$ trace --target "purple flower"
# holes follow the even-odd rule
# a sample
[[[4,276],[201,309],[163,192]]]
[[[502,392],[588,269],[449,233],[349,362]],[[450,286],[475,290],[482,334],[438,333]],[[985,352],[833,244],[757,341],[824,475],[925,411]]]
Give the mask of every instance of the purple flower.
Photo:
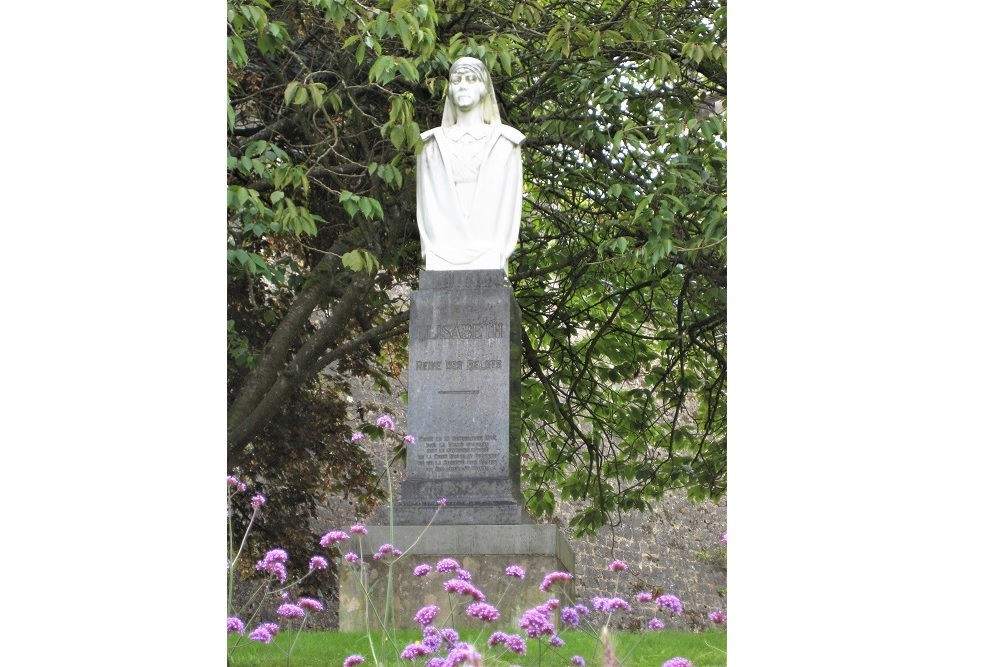
[[[368,532],[366,527],[361,524],[356,524],[351,526],[350,531],[352,533],[358,534],[367,535]]]
[[[287,561],[288,555],[285,550],[279,548],[277,549],[273,549],[268,551],[260,562],[263,563],[279,562],[283,563]]]
[[[573,579],[573,575],[565,572],[556,571],[550,573],[545,576],[542,583],[539,587],[539,590],[546,593],[552,585],[557,581],[567,581]]]
[[[429,659],[426,663],[426,667],[446,667],[446,660],[441,657],[434,657]]]
[[[651,630],[662,630],[665,626],[664,622],[657,618],[651,618],[648,622],[648,628]]]
[[[449,649],[453,648],[457,645],[459,638],[458,632],[451,628],[446,628],[441,630],[440,635],[442,639],[448,647]]]
[[[266,503],[266,497],[262,495],[258,494],[251,497],[251,506],[255,509]]]
[[[578,655],[576,655],[571,658],[571,662],[578,667],[585,667],[585,660]]]
[[[284,583],[287,577],[286,569],[284,564],[287,559],[287,553],[282,549],[274,549],[267,552],[264,557],[256,565],[256,570],[263,570],[271,573],[278,577],[281,583]]]
[[[681,614],[683,610],[681,602],[676,596],[665,594],[656,598],[656,604],[660,607],[666,607],[671,609],[676,614]]]
[[[434,620],[439,611],[439,607],[435,605],[429,605],[424,607],[423,607],[418,611],[414,617],[414,619],[420,626],[429,626]]]
[[[486,621],[495,621],[500,618],[500,613],[496,608],[489,604],[484,602],[478,602],[469,605],[466,610],[467,615],[471,617]]]
[[[259,641],[265,643],[270,643],[272,639],[272,635],[266,630],[261,627],[258,627],[248,635],[248,639],[252,641]]]
[[[675,657],[663,663],[662,667],[692,667],[692,663],[686,659],[682,657]]]
[[[445,591],[456,593],[460,595],[469,595],[479,602],[485,601],[485,595],[471,584],[460,579],[450,579],[443,584]]]
[[[317,612],[325,610],[323,604],[317,600],[303,596],[298,602],[298,606],[302,608]]]
[[[460,568],[456,572],[456,577],[464,581],[469,582],[473,579],[471,573],[464,569]]]
[[[628,565],[624,562],[620,560],[616,559],[609,564],[609,570],[613,572],[625,571],[628,569]]]
[[[363,440],[365,436],[362,433],[358,432],[354,432],[351,437],[351,441],[353,442],[357,442]]]
[[[551,635],[555,634],[555,628],[549,620],[548,615],[539,606],[526,611],[520,620],[519,625],[524,630],[527,638],[536,638],[545,635]]]
[[[263,623],[248,635],[248,639],[265,643],[269,643],[272,639],[279,631],[279,625],[272,623]]]
[[[631,605],[626,601],[619,597],[601,597],[599,596],[592,599],[592,604],[595,609],[608,613],[620,609],[624,611],[631,611]]]
[[[395,425],[393,419],[388,415],[381,415],[376,421],[376,426],[382,428],[387,428],[390,430],[395,430]]]
[[[460,569],[459,563],[455,560],[451,558],[444,558],[439,560],[436,566],[436,570],[439,572],[447,572]]]
[[[412,444],[416,441],[415,440],[414,436],[410,435],[406,435],[403,437],[403,441],[407,444]]]
[[[444,664],[447,667],[454,667],[464,662],[469,662],[475,664],[481,664],[482,660],[482,656],[477,652],[469,644],[462,642],[455,647],[449,654]]]
[[[285,618],[303,618],[305,615],[305,611],[300,607],[293,604],[287,603],[279,606],[277,610],[277,614]]]
[[[361,655],[351,655],[344,660],[343,667],[353,667],[365,661]]]
[[[505,571],[505,575],[511,577],[516,577],[523,580],[525,577],[525,573],[523,569],[517,565],[512,565],[507,567]]]
[[[727,546],[727,533],[724,533],[720,541],[723,546]]]
[[[566,643],[561,638],[556,635],[554,635],[550,638],[549,643],[550,645],[556,648],[562,647]]]
[[[714,623],[718,624],[727,622],[726,615],[724,611],[720,610],[716,610],[709,613],[709,619]]]
[[[436,652],[441,646],[442,641],[440,636],[436,634],[436,630],[431,626],[424,626],[425,635],[421,643],[426,647],[430,653]],[[426,634],[427,629],[434,631],[434,634]]]
[[[527,651],[526,644],[524,638],[516,634],[506,636],[505,643],[507,647],[511,652],[521,655],[525,655]]]
[[[561,618],[563,623],[573,628],[578,628],[580,621],[580,616],[575,607],[564,607],[561,612]]]
[[[245,629],[243,622],[237,617],[229,617],[227,620],[227,634],[230,634],[234,632],[240,635],[244,635]]]
[[[350,539],[350,537],[346,532],[339,530],[329,532],[322,536],[319,543],[324,548],[341,541],[346,541]]]
[[[430,565],[426,564],[420,564],[415,567],[412,574],[416,577],[426,576],[431,570]]]
[[[586,605],[582,604],[578,604],[574,607],[580,614],[582,616],[587,616],[590,610]]]
[[[344,559],[351,563],[355,563],[360,560],[359,556],[353,552],[349,552],[344,555]]]
[[[653,598],[651,592],[640,592],[635,596],[636,602],[650,602]]]
[[[418,642],[416,643],[412,643],[406,646],[399,656],[403,659],[410,660],[414,660],[418,657],[428,654],[430,651]]]
[[[227,485],[231,485],[236,486],[239,491],[245,491],[247,487],[242,481],[233,476],[227,476]]]
[[[318,556],[314,556],[310,559],[308,568],[310,572],[317,569],[326,569],[330,566],[324,557]]]
[[[436,501],[438,505],[442,507],[446,506],[447,502],[446,498],[441,498],[437,501]]]
[[[506,633],[499,631],[492,633],[487,642],[487,647],[494,647],[497,643],[502,643],[506,644],[506,641],[508,637]]]

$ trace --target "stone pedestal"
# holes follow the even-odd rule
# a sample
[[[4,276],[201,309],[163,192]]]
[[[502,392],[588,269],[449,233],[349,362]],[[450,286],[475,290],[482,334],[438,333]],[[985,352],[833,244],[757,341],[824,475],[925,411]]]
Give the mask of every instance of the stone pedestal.
[[[411,294],[407,432],[416,439],[407,448],[406,473],[397,502],[380,513],[381,526],[370,526],[361,544],[362,564],[342,564],[340,579],[340,629],[345,630],[377,629],[380,619],[397,628],[418,628],[412,617],[422,607],[433,604],[442,609],[438,627],[483,627],[484,621],[467,617],[463,609],[472,599],[444,591],[443,584],[457,574],[436,572],[435,565],[444,557],[454,558],[472,575],[472,583],[503,616],[494,628],[514,632],[524,611],[557,596],[567,604],[573,601],[573,581],[559,584],[559,590],[539,591],[544,575],[557,570],[574,574],[574,554],[556,525],[536,525],[525,510],[520,484],[520,312],[504,270],[421,271],[419,289]],[[370,556],[386,543],[406,553],[397,560],[389,555],[377,560]],[[525,569],[524,581],[504,574],[510,564]],[[433,569],[428,577],[414,577],[413,568],[426,562]],[[389,581],[391,585],[391,619],[384,618]],[[437,503],[442,497],[448,502],[442,509]]]
[[[394,516],[395,525],[426,525],[434,513],[438,499],[446,497],[449,508],[434,521],[439,525],[523,524],[530,521],[523,508],[523,496],[520,489],[520,312],[504,270],[478,270],[470,271],[422,271],[418,290],[411,293],[407,432],[416,439],[407,449],[406,476]]]
[[[392,565],[392,600],[390,625],[404,629],[420,629],[412,617],[423,606],[434,604],[442,609],[436,622],[436,627],[477,628],[487,626],[483,621],[465,616],[463,603],[446,623],[445,618],[452,606],[448,598],[467,604],[471,598],[447,593],[443,587],[444,582],[455,577],[455,573],[439,573],[433,568],[443,557],[453,558],[472,575],[471,584],[485,594],[486,600],[501,612],[501,619],[488,625],[492,630],[519,631],[517,624],[525,611],[557,596],[565,605],[575,600],[573,582],[561,582],[545,593],[538,588],[546,574],[555,571],[574,573],[574,554],[556,525],[487,525],[441,526],[432,525],[425,530],[418,526],[368,526],[369,532],[361,541],[365,557],[384,544],[391,544],[406,553]],[[341,571],[339,628],[346,631],[362,631],[376,627],[386,608],[386,592],[390,571],[385,559],[374,562],[364,557],[365,596],[357,565],[344,564]],[[526,572],[525,580],[505,576],[508,565],[518,565]],[[431,567],[431,574],[415,578],[413,569],[424,562]]]

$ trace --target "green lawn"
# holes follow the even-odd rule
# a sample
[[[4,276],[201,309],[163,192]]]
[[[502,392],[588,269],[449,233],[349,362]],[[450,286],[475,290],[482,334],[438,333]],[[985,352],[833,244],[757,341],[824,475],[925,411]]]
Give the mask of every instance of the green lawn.
[[[294,632],[282,630],[270,645],[247,641],[245,637],[229,636],[229,645],[240,644],[233,652],[229,665],[234,667],[342,667],[345,657],[354,654],[364,655],[365,661],[360,667],[374,667],[367,633],[354,633],[331,631],[304,631],[296,642],[289,662],[286,653],[294,638]],[[704,633],[669,631],[651,632],[645,635],[621,633],[614,636],[617,657],[623,667],[659,667],[667,660],[676,656],[686,657],[695,667],[724,667],[726,663],[727,635],[725,631],[711,630]],[[526,656],[515,655],[495,648],[486,648],[486,640],[496,628],[492,628],[478,637],[463,632],[460,640],[470,642],[483,654],[487,665],[539,665],[545,667],[571,667],[570,658],[579,654],[586,662],[587,667],[602,667],[602,653],[595,638],[588,633],[573,630],[559,634],[567,644],[556,650],[546,644],[540,652],[538,640],[528,640],[528,651]],[[387,640],[384,644],[385,657],[380,659],[383,664],[421,667],[425,660],[412,662],[399,659],[398,654],[406,644],[420,637],[419,632],[399,632],[398,649],[394,651]]]

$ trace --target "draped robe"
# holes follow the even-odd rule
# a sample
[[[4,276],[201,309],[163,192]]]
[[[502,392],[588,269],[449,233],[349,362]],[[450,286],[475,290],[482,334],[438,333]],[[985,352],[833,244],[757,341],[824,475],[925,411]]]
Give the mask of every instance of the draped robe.
[[[506,269],[507,261],[517,242],[521,215],[522,165],[520,146],[525,137],[519,130],[502,124],[495,124],[488,135],[470,209],[467,214],[463,213],[455,183],[456,165],[444,142],[450,142],[442,126],[422,133],[423,148],[417,159],[417,220],[426,270]]]

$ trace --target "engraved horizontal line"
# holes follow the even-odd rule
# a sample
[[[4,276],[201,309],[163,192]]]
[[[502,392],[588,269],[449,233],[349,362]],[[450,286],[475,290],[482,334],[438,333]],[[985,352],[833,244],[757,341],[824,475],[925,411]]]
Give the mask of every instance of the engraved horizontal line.
[[[478,394],[480,390],[440,390],[436,393],[441,394]]]

